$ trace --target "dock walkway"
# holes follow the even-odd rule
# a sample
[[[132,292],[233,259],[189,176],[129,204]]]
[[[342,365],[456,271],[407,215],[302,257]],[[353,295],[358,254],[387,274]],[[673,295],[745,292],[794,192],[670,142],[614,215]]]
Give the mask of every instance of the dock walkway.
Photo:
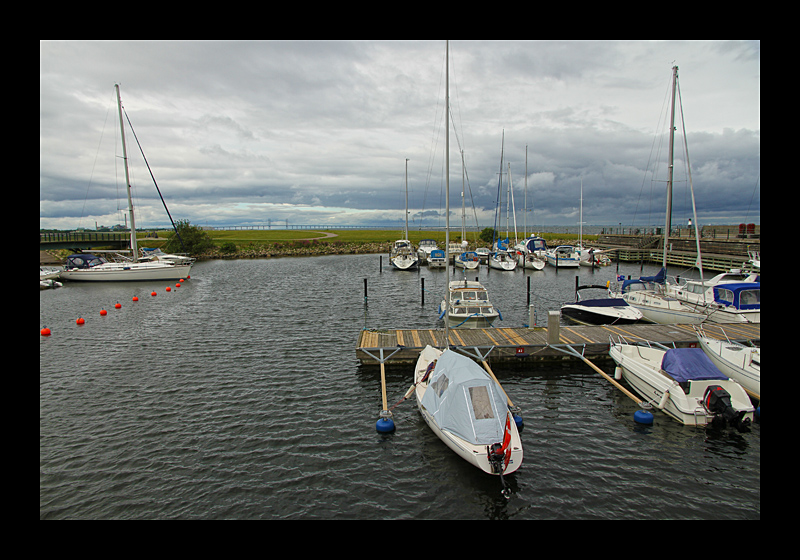
[[[527,328],[450,329],[449,342],[452,346],[480,349],[490,363],[505,362],[522,363],[558,359],[575,359],[552,347],[548,342],[548,328],[542,327]],[[696,333],[691,325],[681,324],[666,325],[642,323],[633,325],[611,326],[557,325],[558,344],[570,344],[588,357],[600,358],[608,356],[609,340],[621,338],[629,342],[653,342],[680,347],[688,347],[697,345]],[[382,352],[386,364],[414,363],[420,351],[427,345],[442,347],[444,331],[440,329],[387,329],[383,330],[361,330],[355,353],[362,364],[377,365]],[[732,324],[720,325],[708,323],[703,326],[706,335],[725,340],[725,333],[732,340],[745,343],[749,340],[760,344],[760,323]]]

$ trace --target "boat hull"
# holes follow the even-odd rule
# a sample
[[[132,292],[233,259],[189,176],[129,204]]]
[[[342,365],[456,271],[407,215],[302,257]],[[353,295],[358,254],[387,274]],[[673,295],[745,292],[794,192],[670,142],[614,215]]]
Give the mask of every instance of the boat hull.
[[[674,298],[652,294],[647,291],[638,291],[626,294],[622,297],[629,305],[638,309],[642,314],[644,319],[651,322],[661,324],[699,324],[707,320],[707,315],[690,309]]]
[[[571,320],[580,324],[591,325],[622,325],[638,323],[642,318],[642,314],[633,308],[628,306],[621,308],[612,308],[602,307],[594,308],[585,306],[578,304],[567,304],[561,307],[561,312],[563,316]]]
[[[399,270],[410,270],[415,269],[418,265],[418,258],[414,255],[412,256],[396,256],[391,258],[391,263],[393,267]]]
[[[706,409],[702,401],[707,387],[711,385],[719,385],[730,394],[732,407],[737,411],[745,411],[744,419],[752,421],[754,409],[744,389],[733,380],[710,380],[689,382],[689,389],[688,393],[673,379],[661,369],[661,362],[665,351],[654,348],[624,344],[613,344],[608,352],[621,371],[623,379],[646,401],[682,424],[690,426],[704,426],[712,422],[716,415]]]
[[[101,265],[86,269],[78,269],[66,270],[61,273],[61,278],[70,281],[106,282],[113,281],[142,281],[165,280],[177,280],[186,278],[190,275],[191,265],[166,265],[154,263],[132,263],[128,265],[110,266]]]
[[[760,348],[748,347],[735,343],[698,336],[698,340],[702,349],[712,362],[723,374],[727,375],[741,384],[744,388],[760,398]]]

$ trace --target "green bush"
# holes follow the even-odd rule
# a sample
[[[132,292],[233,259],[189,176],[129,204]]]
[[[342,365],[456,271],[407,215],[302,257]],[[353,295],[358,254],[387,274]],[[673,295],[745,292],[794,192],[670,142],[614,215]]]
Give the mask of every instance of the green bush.
[[[168,253],[187,253],[193,256],[198,255],[205,251],[214,247],[214,242],[207,232],[198,226],[192,226],[188,220],[179,220],[176,224],[177,233],[173,233],[169,238],[163,250]]]

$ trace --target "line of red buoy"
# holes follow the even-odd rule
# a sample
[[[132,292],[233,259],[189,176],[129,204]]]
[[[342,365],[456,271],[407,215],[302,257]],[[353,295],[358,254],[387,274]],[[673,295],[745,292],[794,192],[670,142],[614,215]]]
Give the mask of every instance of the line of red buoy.
[[[51,336],[52,332],[50,328],[43,326],[40,330],[40,336]],[[84,325],[86,320],[80,316],[76,321],[76,325]],[[181,286],[181,283],[190,278],[188,275],[186,279],[180,279],[179,283],[176,283],[175,287],[177,288]],[[103,316],[107,316],[107,310],[101,308],[100,315]],[[118,302],[113,306],[117,309],[121,309],[122,305]],[[133,296],[132,299],[133,302],[138,302],[139,300],[138,296]],[[151,291],[151,296],[155,297],[158,293],[155,291]],[[165,291],[170,292],[171,291],[171,287],[167,286]]]

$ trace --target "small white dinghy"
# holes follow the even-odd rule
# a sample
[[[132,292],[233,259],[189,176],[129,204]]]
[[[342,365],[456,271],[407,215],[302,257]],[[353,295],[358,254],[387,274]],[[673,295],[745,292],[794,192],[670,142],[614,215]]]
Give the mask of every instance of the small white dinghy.
[[[749,431],[749,425],[753,419],[754,408],[742,386],[719,371],[700,348],[663,349],[621,342],[611,343],[609,354],[618,366],[615,376],[623,378],[642,397],[660,410],[685,425],[701,426],[713,423],[719,426],[730,425],[742,432]]]
[[[722,373],[737,381],[749,392],[760,399],[760,347],[750,347],[731,341],[726,335],[726,340],[720,340],[707,336],[702,329],[695,328],[700,346],[709,358]]]
[[[471,464],[489,474],[502,476],[517,471],[523,459],[523,450],[517,426],[509,409],[504,391],[497,382],[480,366],[472,360],[452,350],[443,351],[428,346],[420,352],[415,371],[415,391],[418,408],[429,427],[454,452]],[[503,481],[505,496],[507,490]]]

